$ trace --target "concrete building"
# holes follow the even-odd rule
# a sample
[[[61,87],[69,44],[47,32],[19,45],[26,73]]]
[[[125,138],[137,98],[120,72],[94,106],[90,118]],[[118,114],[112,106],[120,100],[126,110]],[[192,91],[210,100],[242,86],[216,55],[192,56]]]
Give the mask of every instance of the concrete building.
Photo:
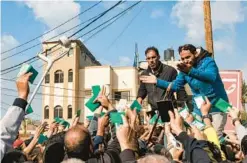
[[[94,114],[90,110],[86,108],[85,104],[91,96],[91,87],[94,85],[105,85],[109,86],[108,90],[110,94],[109,98],[111,99],[114,105],[118,104],[120,99],[126,99],[130,103],[134,100],[137,94],[137,90],[139,86],[138,74],[138,70],[133,67],[122,67],[100,66],[100,64],[94,57],[86,47],[79,41],[72,41],[72,43],[75,48],[69,52],[69,54],[56,62],[55,63],[46,77],[43,83],[44,87],[42,89],[43,94],[42,103],[42,119],[49,122],[53,121],[55,117],[60,117],[65,119],[71,122],[72,118],[76,113],[79,108],[83,110],[82,114],[85,116]],[[48,49],[58,43],[56,42],[44,42],[43,45],[44,50]],[[52,54],[55,55],[60,51],[55,49]],[[46,64],[43,69],[45,70]],[[58,45],[57,49],[60,47]],[[49,50],[47,53],[49,54]]]
[[[101,66],[99,62],[94,57],[90,52],[79,40],[72,42],[74,49],[70,51],[68,55],[57,61],[51,69],[49,74],[45,78],[43,90],[42,115],[42,119],[50,122],[54,120],[55,117],[62,117],[70,122],[78,110],[82,108],[82,113],[84,118],[89,115],[94,114],[84,105],[92,95],[91,87],[94,85],[106,85],[109,93],[109,98],[115,106],[119,104],[120,99],[125,99],[130,105],[136,98],[139,85],[139,81],[138,76],[142,70],[147,68],[147,63],[144,61],[139,62],[139,68],[133,67],[121,67]],[[54,46],[58,42],[45,42],[43,45],[44,50]],[[176,67],[177,62],[174,58],[167,61],[163,61],[163,63]],[[148,109],[147,101],[143,103],[143,108]],[[51,53],[55,55],[60,52],[58,51]]]
[[[42,106],[43,110],[42,119],[49,121],[52,121],[56,117],[62,117],[65,119],[71,119],[75,113],[78,108],[78,104],[79,98],[78,99],[79,91],[79,78],[80,69],[86,66],[99,66],[100,64],[86,47],[78,40],[73,40],[72,43],[74,48],[70,50],[68,54],[61,59],[54,63],[54,64],[45,78],[43,85],[46,85],[42,89],[43,95],[42,102]],[[56,41],[52,42],[43,42],[43,50],[48,52],[46,54],[52,53],[52,55],[56,55],[61,52],[60,45],[50,51],[47,50],[57,44],[59,42]],[[46,66],[45,64],[43,68],[45,70]]]

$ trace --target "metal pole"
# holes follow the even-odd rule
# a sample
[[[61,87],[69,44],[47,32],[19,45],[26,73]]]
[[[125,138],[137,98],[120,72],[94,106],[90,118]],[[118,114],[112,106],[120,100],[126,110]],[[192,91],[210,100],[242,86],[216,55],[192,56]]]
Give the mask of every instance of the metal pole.
[[[55,62],[64,56],[69,52],[70,48],[66,48],[64,52],[55,58],[49,58],[45,56],[40,53],[39,55],[38,53],[39,58],[47,62],[48,64],[48,65],[43,75],[38,83],[35,88],[31,96],[28,101],[28,103],[26,107],[26,111],[27,110],[29,106],[30,106],[33,99],[42,83],[45,78],[46,75],[49,71],[54,63]]]

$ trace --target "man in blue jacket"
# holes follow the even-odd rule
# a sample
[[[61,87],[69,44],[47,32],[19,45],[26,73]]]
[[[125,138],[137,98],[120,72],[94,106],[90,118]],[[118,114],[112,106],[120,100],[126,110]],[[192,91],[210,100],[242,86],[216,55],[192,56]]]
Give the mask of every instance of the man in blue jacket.
[[[198,49],[202,52],[198,53],[196,47],[190,44],[184,44],[186,45],[180,46],[178,50],[181,58],[181,63],[176,66],[180,72],[176,79],[172,83],[171,90],[176,91],[183,87],[187,82],[191,88],[194,97],[197,96],[207,96],[211,103],[213,104],[220,98],[224,99],[225,101],[229,101],[222,81],[219,72],[218,68],[213,58],[211,58],[209,53],[203,49]],[[225,113],[223,113],[217,108],[213,106],[209,115],[206,115],[211,117],[213,121],[212,123],[217,132],[218,136],[222,136],[227,117]],[[144,83],[152,83],[156,84],[160,88],[166,89],[170,83],[170,82],[164,80],[158,79],[152,75],[150,76],[141,76],[140,80]],[[197,107],[193,100],[193,108],[194,106],[193,112],[200,116],[201,116],[200,108]]]

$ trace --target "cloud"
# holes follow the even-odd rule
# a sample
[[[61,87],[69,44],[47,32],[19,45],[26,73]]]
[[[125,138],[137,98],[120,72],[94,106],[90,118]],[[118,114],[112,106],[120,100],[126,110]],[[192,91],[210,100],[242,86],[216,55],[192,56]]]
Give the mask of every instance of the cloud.
[[[120,61],[116,64],[119,66],[129,66],[132,60],[128,57],[126,56],[119,56],[118,60]]]
[[[234,24],[239,23],[244,21],[245,17],[244,13],[245,11],[245,9],[242,3],[243,2],[237,1],[232,2],[226,1],[215,1],[217,2],[213,2],[211,7],[212,11],[212,16],[213,28],[215,29],[219,29],[232,28]]]
[[[36,19],[37,20],[45,24],[48,29],[47,30],[51,29],[80,13],[80,4],[72,0],[69,0],[65,1],[24,1],[25,5],[26,5],[31,9],[33,10],[34,15]],[[64,31],[80,23],[80,19],[78,17],[67,23],[45,36],[43,39],[47,39]],[[72,32],[66,34],[66,36],[68,36],[74,31],[70,31]],[[55,38],[58,39],[60,38]]]
[[[152,11],[150,17],[150,18],[154,19],[159,18],[164,16],[164,10],[160,9],[155,9],[153,10]]]
[[[7,34],[3,34],[1,38],[1,50],[2,52],[10,49],[15,47],[19,45],[19,42],[11,35]]]
[[[172,7],[171,17],[174,22],[181,28],[185,28],[186,30],[186,40],[190,42],[191,43],[195,43],[202,42],[202,40],[204,36],[204,30],[203,17],[202,2],[183,1],[179,1],[181,2],[176,3],[176,5]]]
[[[172,20],[181,28],[185,28],[186,30],[186,41],[197,44],[202,44],[204,37],[204,26],[203,7],[203,3],[198,1],[180,1],[174,5],[172,9],[171,16]],[[213,29],[214,30],[220,29],[227,30],[232,29],[230,30],[234,31],[234,25],[237,23],[243,22],[245,17],[244,16],[245,11],[246,11],[241,1],[237,1],[231,2],[227,1],[221,2],[223,1],[217,1],[215,2],[211,2],[211,9]]]
[[[224,37],[222,38],[221,38],[217,40],[214,41],[214,47],[215,51],[217,51],[219,53],[229,54],[233,54],[234,52],[234,43],[235,43],[233,39],[229,37]]]

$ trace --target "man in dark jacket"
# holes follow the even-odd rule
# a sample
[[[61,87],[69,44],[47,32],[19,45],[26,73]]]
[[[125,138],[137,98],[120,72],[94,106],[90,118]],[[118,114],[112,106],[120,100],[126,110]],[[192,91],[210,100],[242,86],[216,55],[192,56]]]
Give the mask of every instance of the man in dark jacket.
[[[148,62],[148,69],[143,71],[142,75],[147,75],[152,74],[154,75],[158,78],[162,78],[163,80],[172,81],[177,78],[177,73],[176,69],[170,66],[161,63],[158,49],[154,47],[150,47],[146,49],[145,53],[147,62]],[[148,96],[148,102],[151,106],[152,110],[151,115],[155,114],[154,113],[154,110],[157,110],[157,101],[163,100],[166,90],[159,88],[154,84],[146,84],[141,82],[137,97],[138,102],[141,104],[144,99]],[[183,88],[178,91],[177,92],[177,99],[180,101],[187,101],[187,95],[184,88]],[[171,93],[167,96],[171,98],[169,99],[174,99],[174,97],[172,93]]]

